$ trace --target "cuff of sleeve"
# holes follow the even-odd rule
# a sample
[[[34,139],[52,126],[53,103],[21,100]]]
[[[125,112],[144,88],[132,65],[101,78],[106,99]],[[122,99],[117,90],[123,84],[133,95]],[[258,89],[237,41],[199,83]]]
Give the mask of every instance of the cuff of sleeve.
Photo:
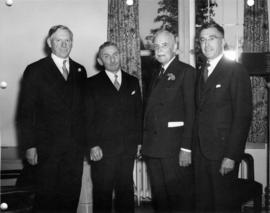
[[[191,150],[183,148],[181,148],[181,150],[187,152],[191,152]]]

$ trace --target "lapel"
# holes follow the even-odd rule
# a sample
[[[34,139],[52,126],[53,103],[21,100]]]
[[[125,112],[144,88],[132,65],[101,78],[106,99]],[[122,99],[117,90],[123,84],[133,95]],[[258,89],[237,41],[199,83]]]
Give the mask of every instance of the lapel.
[[[164,88],[166,83],[167,83],[168,79],[168,73],[173,74],[175,76],[177,76],[177,66],[179,65],[178,61],[179,62],[177,58],[175,58],[167,68],[162,76],[160,78],[159,75],[160,69],[158,69],[155,73],[152,87],[151,88],[151,93],[152,93],[161,89]]]
[[[200,74],[199,85],[198,90],[199,88],[199,97],[200,105],[202,105],[204,103],[211,91],[216,89],[216,85],[220,82],[220,80],[224,78],[224,74],[226,74],[226,71],[225,66],[226,60],[223,56],[218,63],[209,77],[205,83],[203,81],[203,69],[201,69]],[[202,86],[203,82],[205,84]]]
[[[113,91],[114,93],[118,92],[114,85],[113,86],[113,82],[110,79],[106,73],[106,71],[104,70],[100,72],[101,77],[103,80],[103,81],[100,86],[106,90],[109,91]],[[121,84],[120,88],[120,90],[122,86]]]
[[[61,73],[58,69],[52,58],[49,55],[46,59],[45,67],[44,78],[47,82],[47,86],[51,89],[49,90],[53,91],[65,104],[69,104],[67,102],[67,96],[71,96],[71,94],[67,94],[66,90],[67,86],[67,82],[63,77]],[[70,58],[70,69],[68,79],[68,81],[73,81],[75,73],[74,72],[74,63]]]
[[[122,70],[121,69],[122,77],[122,81],[120,86],[119,91],[117,90],[113,84],[113,83],[108,76],[105,71],[101,71],[102,78],[104,79],[104,87],[107,88],[107,89],[112,91],[117,94],[118,94],[122,93],[127,90],[126,89],[128,85],[128,74],[126,73]]]
[[[173,75],[178,79],[181,72],[179,72],[179,62],[177,57],[176,57],[167,68],[162,76],[155,85],[154,85],[157,80],[159,74],[159,70],[156,72],[153,80],[153,84],[151,88],[150,95],[148,98],[148,103],[146,107],[146,113],[152,106],[156,105],[157,101],[160,101],[161,96],[162,98],[161,94],[164,93],[164,88],[169,87],[171,83],[172,82],[168,81],[168,75],[169,73]]]
[[[119,92],[121,92],[121,93],[126,91],[127,93],[128,91],[128,84],[129,86],[128,79],[128,74],[121,70],[122,74],[122,80]]]

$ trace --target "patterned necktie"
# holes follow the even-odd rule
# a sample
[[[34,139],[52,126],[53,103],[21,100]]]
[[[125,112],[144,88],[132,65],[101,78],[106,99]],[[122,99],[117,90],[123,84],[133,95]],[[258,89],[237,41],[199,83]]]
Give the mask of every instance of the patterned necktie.
[[[120,89],[120,85],[117,79],[118,78],[117,74],[114,74],[115,78],[114,83],[113,83],[116,89],[119,90]]]
[[[208,78],[208,74],[209,70],[208,69],[210,66],[210,64],[208,60],[207,59],[207,63],[205,65],[203,74],[204,82],[206,82]]]
[[[69,72],[68,74],[68,70],[66,66],[67,60],[64,60],[63,63],[63,68],[62,66],[63,73],[64,74],[62,74],[65,80],[67,80]]]

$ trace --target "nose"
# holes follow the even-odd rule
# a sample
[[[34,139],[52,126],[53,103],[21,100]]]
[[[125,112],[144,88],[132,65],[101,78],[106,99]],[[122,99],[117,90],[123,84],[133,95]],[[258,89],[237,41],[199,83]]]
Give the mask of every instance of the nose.
[[[113,55],[110,59],[111,63],[113,63],[117,60],[116,59]]]
[[[67,47],[67,42],[66,41],[62,41],[61,43],[61,47],[65,47],[63,48]]]

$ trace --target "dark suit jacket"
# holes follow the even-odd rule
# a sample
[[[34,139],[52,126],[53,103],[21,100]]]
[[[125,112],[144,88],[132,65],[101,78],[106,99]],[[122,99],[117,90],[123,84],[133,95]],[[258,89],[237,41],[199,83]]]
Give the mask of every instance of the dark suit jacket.
[[[151,92],[148,98],[145,111],[144,120],[144,129],[143,146],[142,151],[144,155],[155,157],[168,157],[178,155],[181,148],[191,149],[192,131],[195,112],[195,100],[194,96],[195,84],[195,70],[190,66],[181,62],[176,57],[171,63],[160,80],[157,83],[158,71],[153,80]],[[169,127],[170,123],[168,122],[183,122],[183,125],[179,127]]]
[[[76,145],[82,146],[84,142],[83,133],[83,125],[82,115],[83,87],[86,76],[85,68],[81,65],[70,59],[70,69],[68,81],[66,82],[50,56],[49,56],[27,66],[22,79],[20,97],[18,108],[19,135],[25,149],[36,147],[38,150],[38,157],[40,162],[49,155],[54,155],[67,150]]]
[[[104,70],[101,72],[87,80],[86,89],[85,108],[86,106],[86,124],[87,140],[90,148],[96,146],[100,146],[103,152],[103,157],[108,157],[120,154],[135,155],[137,149],[137,145],[141,144],[142,114],[142,107],[141,94],[138,80],[134,77],[122,71],[122,83],[119,91],[117,91]]]
[[[196,116],[196,127],[199,140],[200,147],[202,152],[205,157],[211,160],[217,160],[226,157],[235,160],[240,160],[241,156],[243,152],[250,125],[252,112],[252,96],[249,76],[245,69],[240,64],[227,60],[223,57],[216,66],[213,72],[209,77],[205,85],[203,82],[202,71],[198,78],[198,84],[196,92],[197,113]]]

